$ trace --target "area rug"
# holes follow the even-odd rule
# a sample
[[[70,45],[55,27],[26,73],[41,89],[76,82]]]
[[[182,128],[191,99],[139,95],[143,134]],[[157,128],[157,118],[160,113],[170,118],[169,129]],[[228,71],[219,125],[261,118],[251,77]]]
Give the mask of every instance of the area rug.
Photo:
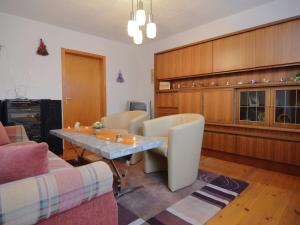
[[[170,191],[167,186],[167,173],[163,172],[144,174],[143,169],[143,162],[130,167],[128,177],[127,184],[129,187],[142,185],[143,187],[118,199],[119,213],[119,225],[137,225],[141,224],[160,225],[167,225],[204,224],[238,196],[248,185],[246,182],[241,181],[228,177],[222,176],[199,169],[198,178],[194,184],[186,188],[173,192]]]

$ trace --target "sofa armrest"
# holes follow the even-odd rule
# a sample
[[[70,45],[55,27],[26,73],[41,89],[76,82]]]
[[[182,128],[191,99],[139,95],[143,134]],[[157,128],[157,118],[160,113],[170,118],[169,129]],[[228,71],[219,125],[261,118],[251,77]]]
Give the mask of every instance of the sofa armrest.
[[[41,219],[48,218],[53,215],[60,213],[77,206],[96,197],[112,191],[113,176],[109,166],[103,162],[96,162],[91,164],[75,168],[69,168],[42,175],[0,185],[0,224],[34,224]]]
[[[30,140],[28,138],[26,132],[23,126],[24,125],[17,125],[15,126],[6,126],[5,128],[9,138],[12,143],[22,142],[26,142]]]

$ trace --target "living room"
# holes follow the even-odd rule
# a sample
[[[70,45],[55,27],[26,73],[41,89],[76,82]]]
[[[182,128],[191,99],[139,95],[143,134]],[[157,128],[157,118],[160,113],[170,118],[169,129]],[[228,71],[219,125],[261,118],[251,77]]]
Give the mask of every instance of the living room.
[[[0,0],[0,11],[0,224],[223,224],[300,224],[300,41],[300,2],[296,0],[239,0],[217,1],[125,0],[107,1],[99,0],[77,1]],[[138,20],[144,16],[144,23]]]

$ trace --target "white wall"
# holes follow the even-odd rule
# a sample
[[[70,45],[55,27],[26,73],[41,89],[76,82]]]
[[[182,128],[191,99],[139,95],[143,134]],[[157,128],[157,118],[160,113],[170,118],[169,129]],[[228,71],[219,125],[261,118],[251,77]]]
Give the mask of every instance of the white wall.
[[[107,110],[108,114],[115,112],[125,110],[126,100],[134,98],[136,80],[132,57],[135,51],[132,46],[81,33],[66,29],[14,16],[0,13],[0,44],[5,45],[0,52],[0,99],[15,97],[15,87],[26,86],[27,98],[42,98],[61,99],[62,94],[61,81],[61,48],[66,48],[104,55],[106,56],[107,78]],[[43,38],[49,52],[49,56],[44,57],[36,55],[36,50],[38,46],[40,38]],[[121,84],[115,81],[119,70],[120,68],[125,78],[125,83]]]
[[[161,40],[144,45],[139,50],[139,55],[136,61],[139,62],[137,70],[139,74],[144,75],[145,79],[140,79],[139,92],[140,93],[146,96],[154,96],[154,85],[149,83],[150,72],[154,65],[154,53],[179,46],[195,42],[230,33],[264,24],[283,19],[295,16],[300,15],[300,0],[276,0],[271,2],[249,10],[223,18],[201,26],[182,32]],[[176,23],[171,25],[176,26]]]

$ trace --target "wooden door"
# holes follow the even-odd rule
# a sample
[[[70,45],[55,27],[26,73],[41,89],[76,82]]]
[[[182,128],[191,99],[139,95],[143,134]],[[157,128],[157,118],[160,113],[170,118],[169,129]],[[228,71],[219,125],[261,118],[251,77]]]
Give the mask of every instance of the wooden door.
[[[183,92],[179,92],[178,95],[179,113],[202,113],[201,107],[202,105],[201,92],[199,91],[181,91]]]
[[[236,136],[231,134],[221,133],[205,131],[204,133],[203,144],[203,148],[208,149],[219,151],[227,152],[231,153],[235,153],[236,151]]]
[[[279,64],[288,64],[293,63],[300,62],[300,44],[299,40],[300,34],[300,20],[292,21],[259,29],[255,31],[256,40],[255,49],[255,66],[257,67],[278,65]]]
[[[64,127],[73,126],[76,121],[80,122],[81,125],[88,126],[97,121],[106,114],[105,77],[105,57],[97,55],[75,51],[74,50],[62,49],[62,67],[63,71],[62,75],[63,93],[63,113]]]
[[[213,41],[213,72],[217,72],[246,69],[254,67],[255,47],[255,31],[250,31],[252,32],[247,32],[223,38]]]
[[[211,123],[226,123],[228,124],[233,123],[234,104],[234,100],[233,98],[234,94],[233,89],[228,88],[224,89],[220,88],[215,88],[217,89],[207,89],[203,91],[203,114],[206,120],[206,122]]]

